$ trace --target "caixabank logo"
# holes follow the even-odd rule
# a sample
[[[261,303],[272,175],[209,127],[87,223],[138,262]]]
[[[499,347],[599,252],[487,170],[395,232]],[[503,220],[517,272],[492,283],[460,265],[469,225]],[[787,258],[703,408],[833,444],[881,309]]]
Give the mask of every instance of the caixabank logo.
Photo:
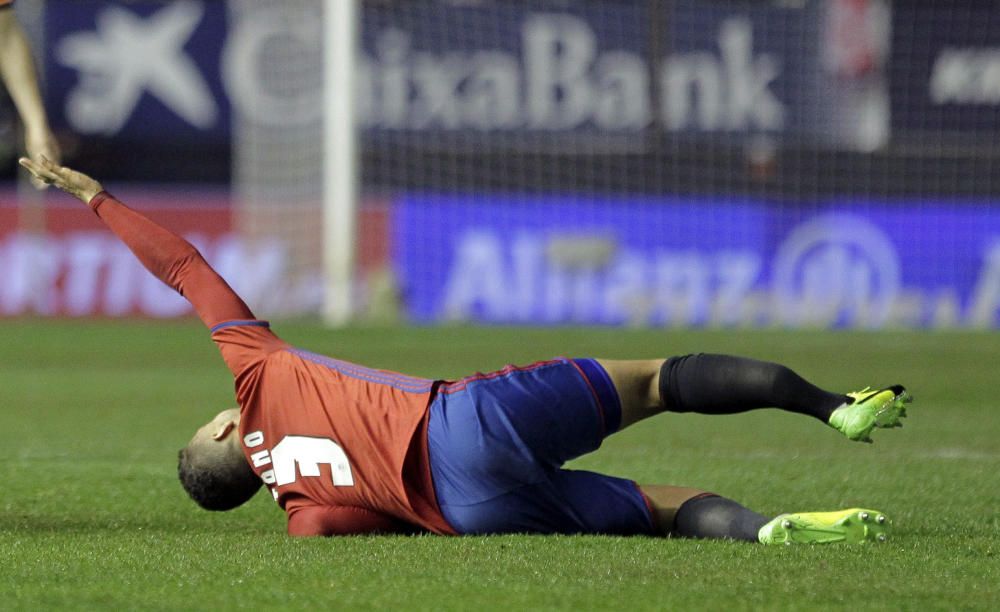
[[[185,48],[206,12],[201,2],[183,1],[169,4],[145,18],[121,6],[105,6],[95,15],[95,29],[72,33],[60,39],[54,48],[59,63],[78,72],[79,80],[66,96],[65,113],[72,126],[83,133],[117,134],[130,119],[143,96],[149,96],[185,122],[198,129],[209,129],[217,122],[219,113],[216,102],[200,69]]]
[[[637,132],[656,126],[672,132],[751,133],[784,131],[800,124],[812,82],[804,77],[815,60],[815,45],[805,45],[797,54],[787,54],[787,39],[805,40],[811,12],[758,6],[724,10],[686,1],[676,5],[688,26],[653,56],[644,2],[602,2],[573,5],[540,2],[531,4],[418,3],[380,12],[378,3],[363,7],[356,80],[358,121],[365,129],[386,134],[417,131],[524,132]],[[106,0],[51,0],[46,13],[47,75],[55,115],[78,133],[125,137],[149,134],[226,138],[234,117],[266,125],[308,125],[322,121],[322,4],[221,3],[196,0],[113,2]],[[660,17],[663,28],[674,28],[675,15],[665,10]],[[780,36],[764,24],[778,18],[786,29]],[[455,23],[465,24],[469,31],[455,32]]]
[[[150,135],[225,135],[228,130],[228,105],[218,79],[220,35],[225,33],[225,12],[222,4],[187,0],[164,4],[145,2],[123,4],[91,1],[80,2],[50,2],[46,14],[47,59],[46,70],[54,120],[79,133],[108,137]]]
[[[657,59],[659,70],[651,69],[651,59],[640,51],[607,47],[587,20],[575,15],[556,13],[524,13],[510,28],[518,47],[511,49],[417,49],[409,31],[391,26],[375,34],[372,49],[364,53],[359,68],[361,121],[366,127],[390,130],[510,130],[514,129],[564,131],[588,127],[609,130],[639,131],[657,120],[669,130],[738,131],[778,131],[784,127],[786,110],[775,89],[783,69],[781,56],[754,47],[754,23],[746,17],[732,16],[718,23],[714,41],[705,41],[705,49],[678,52]]]

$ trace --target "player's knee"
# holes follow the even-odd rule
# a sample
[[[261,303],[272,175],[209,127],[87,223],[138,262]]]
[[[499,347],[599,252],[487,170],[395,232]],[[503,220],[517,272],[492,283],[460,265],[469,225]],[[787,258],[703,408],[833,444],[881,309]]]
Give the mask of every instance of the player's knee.
[[[644,411],[650,407],[659,405],[659,396],[656,386],[661,360],[605,360],[601,359],[597,361],[608,375],[621,403],[623,410],[640,410]]]

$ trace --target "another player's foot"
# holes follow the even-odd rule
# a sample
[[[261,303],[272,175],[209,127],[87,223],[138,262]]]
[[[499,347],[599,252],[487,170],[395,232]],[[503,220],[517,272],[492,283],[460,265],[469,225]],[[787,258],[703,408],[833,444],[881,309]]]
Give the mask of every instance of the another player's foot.
[[[762,544],[799,544],[886,542],[892,521],[882,513],[874,510],[857,508],[844,510],[829,512],[806,512],[780,515],[759,529],[758,538]]]
[[[870,433],[874,428],[901,427],[900,419],[906,416],[905,404],[911,402],[912,398],[901,384],[874,391],[867,389],[847,394],[853,401],[834,410],[829,419],[829,424],[851,440],[871,442]]]

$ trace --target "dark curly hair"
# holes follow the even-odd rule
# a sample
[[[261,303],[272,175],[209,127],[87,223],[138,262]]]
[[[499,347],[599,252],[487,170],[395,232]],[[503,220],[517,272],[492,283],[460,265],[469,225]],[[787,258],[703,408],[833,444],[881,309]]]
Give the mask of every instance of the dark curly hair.
[[[202,462],[194,463],[189,447],[181,450],[178,455],[178,476],[184,489],[193,500],[204,509],[215,511],[223,511],[232,509],[248,501],[262,485],[261,481],[241,456],[234,461],[220,461],[212,465],[206,465]]]

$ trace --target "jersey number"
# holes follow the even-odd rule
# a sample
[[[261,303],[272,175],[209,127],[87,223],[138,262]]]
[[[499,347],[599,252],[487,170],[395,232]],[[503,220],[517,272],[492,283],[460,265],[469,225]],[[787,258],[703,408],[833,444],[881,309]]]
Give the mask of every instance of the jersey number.
[[[276,485],[280,486],[296,481],[296,471],[304,477],[320,477],[320,464],[327,464],[331,465],[332,481],[335,486],[354,486],[354,480],[346,452],[331,439],[302,436],[286,436],[272,449],[270,454],[273,463]]]

